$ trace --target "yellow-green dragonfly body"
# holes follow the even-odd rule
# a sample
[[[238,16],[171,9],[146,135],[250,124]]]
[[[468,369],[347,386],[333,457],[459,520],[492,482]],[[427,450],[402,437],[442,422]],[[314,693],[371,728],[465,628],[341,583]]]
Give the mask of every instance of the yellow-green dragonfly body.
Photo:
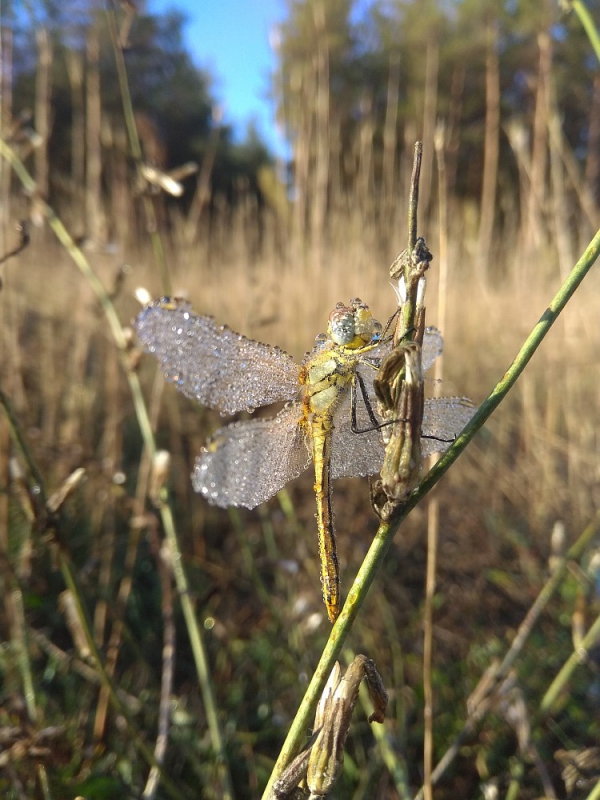
[[[163,298],[148,305],[135,320],[136,333],[149,352],[158,358],[166,376],[181,392],[208,407],[230,414],[285,400],[287,405],[274,417],[232,423],[218,430],[197,458],[192,476],[193,489],[219,507],[238,506],[253,508],[271,497],[314,462],[322,591],[330,621],[336,620],[340,609],[339,575],[331,500],[331,478],[373,475],[381,469],[385,447],[376,423],[373,378],[380,362],[390,350],[390,344],[381,340],[381,326],[373,318],[369,307],[356,298],[347,306],[340,302],[329,316],[328,333],[319,335],[313,348],[299,365],[282,349],[251,340],[224,326],[218,326],[211,317],[192,314],[189,304],[177,299]],[[423,446],[424,455],[445,449],[474,413],[471,405],[456,397],[426,401],[423,426],[424,435]],[[423,346],[423,369],[427,369],[442,350],[442,338],[435,329],[427,329]],[[361,399],[356,389],[361,383],[368,397]]]

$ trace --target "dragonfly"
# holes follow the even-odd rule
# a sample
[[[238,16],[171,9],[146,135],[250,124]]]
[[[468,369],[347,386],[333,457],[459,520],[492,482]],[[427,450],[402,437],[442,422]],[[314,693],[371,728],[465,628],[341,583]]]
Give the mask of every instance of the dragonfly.
[[[300,364],[279,347],[261,343],[216,323],[212,317],[194,314],[189,303],[180,299],[164,297],[145,306],[134,323],[137,335],[147,351],[157,358],[165,376],[184,395],[228,416],[283,401],[285,405],[274,417],[235,421],[217,430],[197,457],[191,478],[194,490],[218,507],[240,506],[251,509],[266,501],[313,464],[322,593],[330,622],[336,621],[340,611],[340,582],[332,502],[331,480],[343,477],[373,475],[381,469],[385,449],[372,381],[392,344],[382,336],[382,325],[375,320],[369,307],[357,297],[347,305],[339,302],[329,315],[326,335],[320,333]],[[463,398],[427,399],[423,419],[423,456],[446,449],[475,412],[471,403]],[[422,350],[423,369],[427,369],[442,351],[443,339],[435,328],[426,329]]]

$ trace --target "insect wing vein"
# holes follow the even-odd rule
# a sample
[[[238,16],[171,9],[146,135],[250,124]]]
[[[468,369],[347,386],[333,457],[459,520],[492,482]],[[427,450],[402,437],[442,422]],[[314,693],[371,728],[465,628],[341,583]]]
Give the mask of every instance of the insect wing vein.
[[[361,433],[354,433],[351,424],[351,408],[350,391],[344,397],[334,417],[334,427],[332,441],[331,474],[333,479],[351,476],[368,476],[380,471],[384,455],[384,445],[380,430],[367,430]],[[359,395],[356,399],[357,426],[360,431],[373,427],[363,398]],[[376,373],[372,370],[361,372],[369,389],[370,402],[373,411],[377,417],[374,392],[371,392],[373,378]]]
[[[477,411],[477,407],[467,398],[449,397],[443,398],[429,399],[425,401],[422,430],[424,435],[437,438],[427,438],[421,440],[422,452],[424,457],[436,452],[444,452]]]
[[[299,368],[292,357],[279,348],[251,340],[224,326],[218,326],[211,317],[192,314],[189,304],[180,301],[164,299],[147,306],[139,315],[135,323],[136,332],[148,351],[158,359],[164,372],[166,379],[174,383],[179,391],[206,406],[230,414],[280,401],[293,399],[298,391]]]
[[[224,508],[232,505],[253,508],[270,498],[307,468],[311,458],[302,421],[302,406],[298,403],[292,403],[284,408],[275,418],[258,419],[231,424],[217,431],[197,459],[192,477],[193,488],[211,503]]]

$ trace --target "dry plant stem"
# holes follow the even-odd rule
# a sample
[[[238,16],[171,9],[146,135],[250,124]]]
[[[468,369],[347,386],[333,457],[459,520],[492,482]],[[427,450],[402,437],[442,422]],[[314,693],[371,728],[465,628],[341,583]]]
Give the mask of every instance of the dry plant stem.
[[[143,449],[140,461],[127,542],[127,547],[123,562],[123,575],[119,583],[116,601],[117,612],[114,616],[107,647],[105,667],[108,675],[113,677],[119,653],[122,635],[125,624],[125,611],[133,583],[133,574],[137,556],[139,542],[142,535],[142,528],[137,522],[144,512],[151,469],[151,459],[148,449]],[[96,707],[96,713],[94,723],[94,737],[97,742],[103,737],[109,698],[105,691],[101,690]],[[164,381],[157,370],[151,398],[149,413],[151,429],[155,430],[160,407],[160,401]]]
[[[408,236],[407,247],[411,253],[415,246],[417,238],[418,216],[419,184],[423,147],[421,142],[415,143],[413,169],[411,179],[408,214]]]
[[[423,669],[424,699],[424,755],[423,759],[424,789],[426,800],[430,800],[433,796],[432,776],[434,743],[433,726],[433,715],[434,699],[432,673],[433,651],[433,606],[436,584],[436,569],[439,528],[439,503],[437,497],[432,497],[428,499],[427,550],[427,561],[424,624]],[[438,277],[438,325],[441,330],[445,330],[448,275],[448,227],[447,188],[445,164],[445,137],[443,125],[438,125],[434,137],[434,144],[438,174],[439,220],[439,261],[436,273]],[[443,354],[435,360],[435,382],[434,396],[438,397],[441,393],[440,388],[443,375]],[[434,454],[429,463],[433,466],[439,459],[439,455]]]
[[[149,532],[152,551],[156,562],[161,584],[163,631],[163,650],[161,688],[158,721],[158,732],[154,750],[155,758],[159,764],[163,764],[168,742],[168,737],[170,718],[170,700],[172,693],[174,670],[176,638],[173,609],[173,596],[171,572],[167,567],[161,554],[160,540],[155,530]],[[155,796],[160,780],[160,770],[152,766],[142,796],[145,800],[149,800]]]
[[[135,119],[121,40],[117,25],[112,2],[106,12],[111,39],[113,46],[124,115],[128,134],[129,144],[134,161],[138,170],[142,166],[143,157]],[[158,229],[155,211],[151,198],[144,194],[142,197],[146,219],[155,257],[161,278],[161,285],[165,294],[171,295],[171,285],[170,276],[166,267],[163,243]]]
[[[333,627],[329,638],[276,763],[263,797],[268,798],[273,784],[285,767],[301,748],[316,705],[329,674],[371,585],[403,520],[439,481],[512,388],[546,335],[600,254],[600,231],[598,231],[537,323],[508,369],[460,435],[425,477],[389,522],[382,523],[362,564],[339,617]],[[437,775],[437,769],[433,776],[434,782]]]
[[[439,762],[432,775],[432,780],[434,784],[438,781],[457,755],[464,741],[473,731],[484,716],[488,706],[482,701],[489,697],[506,677],[522,651],[537,621],[563,579],[571,563],[580,559],[600,530],[600,511],[594,518],[564,556],[558,563],[555,570],[541,590],[525,617],[518,630],[509,650],[490,678],[486,691],[481,697],[477,707],[466,721],[461,731]],[[567,671],[566,664],[545,694],[539,709],[544,713],[548,712],[557,695],[558,690],[569,676],[572,670]],[[573,667],[581,663],[580,656],[584,647],[583,641],[576,652]],[[425,795],[423,788],[414,799],[419,800]]]
[[[164,501],[160,507],[161,519],[171,552],[174,576],[192,648],[206,712],[211,741],[221,773],[223,798],[233,797],[231,780],[225,756],[224,741],[219,724],[216,701],[208,666],[206,653],[190,597],[189,587],[183,566],[180,550],[170,506]],[[102,283],[92,269],[89,263],[51,207],[39,198],[38,203],[41,210],[55,234],[92,288],[105,314],[119,353],[130,389],[144,444],[149,455],[154,455],[156,448],[150,422],[137,374],[128,368],[126,356],[127,342],[115,308]],[[0,156],[9,163],[21,181],[26,191],[33,197],[36,193],[36,185],[23,164],[10,147],[0,137]],[[38,484],[43,485],[40,474],[33,473]]]
[[[570,5],[577,14],[598,59],[600,62],[600,37],[596,28],[592,17],[588,9],[582,0],[570,0]]]
[[[57,547],[60,568],[66,585],[71,594],[77,610],[77,615],[87,643],[92,659],[103,685],[107,687],[114,707],[118,714],[122,716],[126,723],[134,745],[147,763],[160,769],[152,753],[144,743],[135,725],[127,708],[122,704],[110,679],[105,670],[81,601],[81,594],[75,580],[73,568],[60,536],[56,520],[51,517],[48,504],[45,484],[38,471],[9,400],[0,388],[0,399],[8,419],[13,438],[30,470],[30,474],[34,482],[30,489],[36,488],[41,502],[37,510],[37,523],[42,531],[54,534],[54,541]],[[182,796],[177,788],[167,777],[163,776],[163,786],[170,797],[181,800]]]

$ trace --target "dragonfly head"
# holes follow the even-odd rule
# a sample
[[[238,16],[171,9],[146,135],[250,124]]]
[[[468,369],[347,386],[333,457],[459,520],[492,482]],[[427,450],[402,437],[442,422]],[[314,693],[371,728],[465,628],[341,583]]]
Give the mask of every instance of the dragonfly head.
[[[380,329],[379,323],[373,317],[369,307],[358,298],[350,300],[350,305],[346,306],[340,302],[330,314],[328,324],[328,333],[335,344],[356,348],[363,346],[372,341],[373,337]]]

